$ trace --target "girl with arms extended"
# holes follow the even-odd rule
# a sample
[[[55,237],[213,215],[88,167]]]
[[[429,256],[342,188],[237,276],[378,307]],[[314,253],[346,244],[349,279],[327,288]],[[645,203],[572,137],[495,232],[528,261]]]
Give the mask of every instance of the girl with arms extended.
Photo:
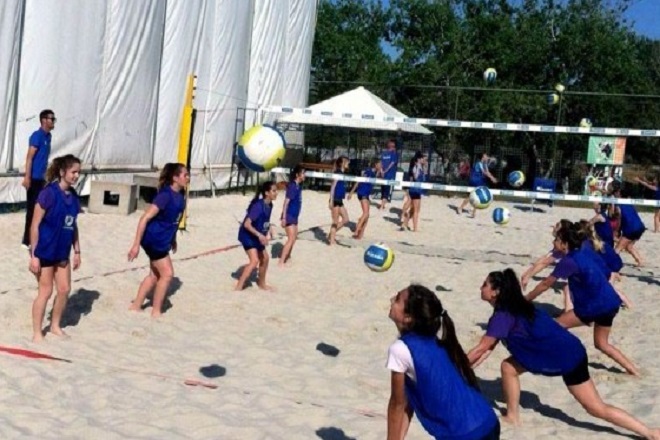
[[[287,240],[283,247],[279,262],[279,266],[284,266],[290,256],[297,238],[298,230],[298,219],[301,211],[302,203],[302,183],[305,178],[305,171],[299,164],[292,169],[289,181],[287,185],[286,194],[281,217],[281,226],[286,230]]]
[[[590,246],[582,246],[585,237],[580,233],[579,224],[575,224],[570,227],[560,229],[557,233],[554,243],[556,249],[566,254],[558,264],[552,274],[539,283],[526,297],[530,302],[553,285],[557,278],[567,278],[574,305],[573,310],[563,312],[556,320],[565,328],[571,328],[594,323],[594,346],[620,365],[631,375],[639,375],[639,371],[631,361],[619,350],[609,342],[609,338],[614,320],[622,303],[618,294],[610,283],[602,260]]]
[[[273,201],[277,198],[277,187],[273,181],[266,181],[260,187],[248,207],[246,216],[240,227],[238,237],[249,259],[248,264],[244,266],[236,286],[235,290],[239,291],[243,289],[254,270],[258,268],[258,277],[257,284],[260,289],[267,290],[274,290],[266,282],[266,275],[269,262],[269,258],[266,248],[272,236],[270,221]]]
[[[660,440],[660,429],[651,429],[623,410],[603,402],[589,374],[587,353],[580,340],[552,319],[548,314],[537,308],[524,297],[516,275],[513,270],[507,269],[502,272],[491,272],[481,286],[481,299],[493,306],[494,312],[489,320],[486,332],[477,346],[468,353],[470,364],[475,367],[485,360],[501,340],[512,355],[503,361],[501,367],[503,392],[507,408],[507,413],[503,420],[516,425],[520,424],[519,404],[520,398],[520,385],[519,376],[525,372],[547,376],[561,376],[570,393],[584,408],[589,414],[636,433],[647,439]]]
[[[490,405],[479,392],[476,377],[457,338],[453,322],[434,293],[421,285],[412,285],[392,296],[389,316],[396,326],[401,337],[389,347],[387,368],[391,370],[391,395],[388,407],[388,440],[403,439],[407,433],[412,416],[416,414],[422,425],[431,436],[441,439],[482,440],[495,440],[500,438],[500,425]]]
[[[42,327],[46,308],[53,291],[53,282],[57,287],[57,294],[53,305],[50,332],[55,335],[66,336],[60,326],[63,313],[65,309],[71,287],[71,266],[76,271],[81,263],[81,255],[77,217],[80,211],[80,203],[73,186],[79,178],[81,167],[80,159],[72,155],[66,155],[54,159],[47,171],[46,179],[49,183],[38,195],[30,228],[30,241],[31,257],[29,268],[35,275],[38,282],[38,294],[32,305],[33,333],[33,342],[41,342],[44,338]],[[73,265],[70,261],[70,253],[72,246],[74,250]]]
[[[148,294],[153,291],[151,318],[159,318],[162,314],[162,308],[168,288],[173,278],[174,274],[170,253],[177,251],[176,235],[181,218],[185,208],[185,200],[184,191],[190,179],[189,172],[183,164],[177,163],[167,163],[161,171],[159,180],[158,193],[139,220],[134,241],[128,253],[128,261],[136,260],[141,246],[150,260],[150,271],[140,284],[137,294],[128,310],[141,311]]]

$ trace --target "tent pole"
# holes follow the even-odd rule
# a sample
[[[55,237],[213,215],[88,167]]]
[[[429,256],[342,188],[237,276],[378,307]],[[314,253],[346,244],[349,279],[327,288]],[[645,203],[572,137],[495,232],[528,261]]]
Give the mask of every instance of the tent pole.
[[[23,0],[21,4],[21,8],[19,25],[18,46],[17,57],[18,61],[17,65],[15,87],[12,99],[13,103],[11,113],[12,111],[12,122],[9,127],[9,152],[7,168],[8,171],[14,171],[15,138],[18,113],[18,102],[20,86],[20,71],[25,24],[26,6],[27,0]]]
[[[156,113],[152,131],[151,160],[150,166],[153,170],[155,166],[155,159],[157,135],[158,123],[158,112],[160,101],[160,89],[162,73],[166,26],[167,22],[167,14],[168,0],[165,0],[165,12],[163,16],[163,30],[160,43],[160,52],[158,74],[156,85],[156,98],[155,107]]]

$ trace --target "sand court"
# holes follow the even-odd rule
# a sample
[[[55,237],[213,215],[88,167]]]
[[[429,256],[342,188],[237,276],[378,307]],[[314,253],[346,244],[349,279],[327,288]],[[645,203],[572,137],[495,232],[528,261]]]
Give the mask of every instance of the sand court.
[[[489,211],[478,213],[476,220],[457,215],[452,207],[461,201],[433,196],[423,198],[419,233],[400,231],[396,223],[400,201],[384,212],[373,208],[364,240],[354,240],[346,227],[337,233],[338,246],[324,244],[330,221],[326,193],[304,192],[299,235],[289,267],[280,268],[272,258],[267,281],[278,289],[273,293],[257,290],[255,282],[243,292],[234,292],[235,274],[248,260],[235,238],[250,197],[237,195],[190,200],[188,230],[178,236],[179,251],[173,258],[175,277],[163,318],[153,321],[147,312],[133,313],[126,310],[147,270],[143,252],[133,264],[125,259],[141,212],[125,217],[84,213],[79,218],[83,267],[73,274],[72,290],[65,317],[66,340],[48,334],[44,344],[29,343],[31,334],[30,307],[36,293],[36,282],[27,269],[28,258],[18,244],[24,213],[0,215],[0,225],[5,232],[6,256],[0,263],[0,323],[3,335],[0,345],[27,349],[66,359],[72,363],[0,353],[0,368],[4,392],[0,398],[0,438],[76,438],[269,439],[273,438],[384,439],[390,374],[384,367],[389,344],[398,336],[387,315],[390,297],[413,281],[435,290],[455,322],[462,346],[469,349],[480,337],[492,309],[479,299],[479,287],[488,272],[510,266],[519,272],[551,247],[550,227],[561,218],[576,220],[592,216],[591,209],[550,207],[546,213],[532,213],[513,208],[510,225],[501,228],[492,223]],[[591,371],[603,399],[624,408],[653,427],[659,425],[660,353],[656,339],[660,331],[660,310],[656,304],[660,283],[659,235],[647,231],[638,245],[648,264],[644,269],[633,268],[628,254],[619,287],[631,297],[636,307],[618,314],[612,340],[642,369],[643,377],[637,380],[622,374],[612,361],[594,350],[589,327],[574,330],[588,349]],[[504,428],[502,439],[619,439],[622,432],[588,415],[572,398],[560,380],[526,375],[521,378],[523,428]],[[508,355],[502,346],[476,371],[486,395],[498,409],[504,406],[499,378],[499,362]],[[386,273],[372,273],[361,263],[365,248],[373,242],[384,242],[396,251],[393,268]],[[561,294],[545,293],[539,300],[550,311],[561,309]],[[418,422],[413,421],[408,438],[427,438]],[[357,220],[361,211],[357,201],[348,201],[351,222]],[[269,246],[276,256],[284,240],[283,229],[277,228],[279,238]],[[278,218],[284,196],[281,191],[271,217]],[[648,228],[652,223],[652,213],[641,214]]]

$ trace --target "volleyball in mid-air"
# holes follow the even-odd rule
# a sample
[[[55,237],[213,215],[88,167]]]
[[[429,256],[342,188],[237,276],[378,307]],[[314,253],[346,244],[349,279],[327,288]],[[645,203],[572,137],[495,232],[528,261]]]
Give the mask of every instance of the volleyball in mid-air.
[[[594,188],[598,187],[599,181],[595,176],[588,176],[587,179],[587,184],[590,188]]]
[[[555,90],[559,93],[563,93],[565,90],[565,86],[563,84],[559,83],[555,85]]]
[[[504,225],[508,223],[511,215],[510,212],[507,208],[498,207],[493,210],[492,217],[494,222],[499,225]]]
[[[490,191],[487,186],[480,186],[475,189],[470,193],[469,197],[469,201],[472,206],[478,209],[484,209],[488,207],[491,203],[493,199],[492,193]]]
[[[554,105],[558,103],[559,101],[559,95],[556,93],[552,93],[547,95],[547,101],[548,105]]]
[[[582,118],[580,121],[579,126],[582,128],[591,128],[592,126],[592,121],[588,118]]]
[[[523,172],[521,171],[512,171],[508,176],[507,180],[510,186],[514,187],[515,188],[519,188],[524,184],[525,180],[525,176]]]
[[[490,67],[485,70],[483,74],[483,77],[486,82],[491,83],[495,81],[497,77],[497,72],[494,68]]]
[[[284,157],[285,153],[285,141],[283,136],[278,130],[273,127],[265,125],[258,125],[249,129],[241,136],[237,148],[237,153],[242,163],[251,170],[258,172],[268,171],[277,166]]]
[[[382,243],[373,244],[368,247],[364,254],[364,262],[367,267],[373,271],[378,272],[383,272],[389,270],[394,261],[394,252],[389,247]]]

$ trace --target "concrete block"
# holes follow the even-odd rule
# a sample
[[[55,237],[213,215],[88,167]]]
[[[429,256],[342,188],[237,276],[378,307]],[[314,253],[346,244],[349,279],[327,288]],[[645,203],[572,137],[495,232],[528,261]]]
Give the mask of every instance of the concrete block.
[[[136,208],[137,185],[128,183],[104,181],[92,181],[89,202],[89,211],[92,213],[105,214],[103,213],[126,215],[132,213]]]
[[[138,186],[136,192],[137,196],[137,209],[144,209],[147,205],[151,203],[158,191],[159,175],[158,173],[145,173],[141,174],[137,174],[133,175],[133,183]]]

